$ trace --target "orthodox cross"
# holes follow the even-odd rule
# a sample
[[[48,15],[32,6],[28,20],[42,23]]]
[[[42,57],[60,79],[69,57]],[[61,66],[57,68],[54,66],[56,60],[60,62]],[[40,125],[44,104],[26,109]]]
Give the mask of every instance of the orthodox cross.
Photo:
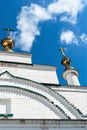
[[[61,52],[63,57],[66,57],[65,52],[64,54],[65,49],[61,47],[59,49]]]
[[[11,36],[10,35],[10,31],[12,31],[14,30],[10,28],[6,28],[2,30],[8,31],[7,32],[7,37]]]

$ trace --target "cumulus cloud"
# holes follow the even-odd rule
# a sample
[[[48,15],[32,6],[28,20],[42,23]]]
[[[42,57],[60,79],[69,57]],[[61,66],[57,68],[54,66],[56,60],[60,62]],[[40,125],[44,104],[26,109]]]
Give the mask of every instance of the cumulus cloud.
[[[82,10],[85,6],[86,4],[87,6],[87,0],[58,0],[58,1],[49,5],[48,8],[49,12],[52,14],[58,15],[61,14],[61,18],[60,19],[61,21],[65,21],[75,24],[77,20],[77,17],[78,13],[82,11]]]
[[[79,44],[79,46],[82,45],[87,44],[87,35],[84,33],[81,34],[76,36],[73,31],[69,30],[65,30],[67,31],[62,31],[60,38],[61,43],[65,43],[67,45],[74,44],[78,46]]]
[[[68,30],[67,31],[63,31],[61,34],[60,38],[61,42],[63,42],[67,44],[68,45],[69,44],[73,44],[71,43],[78,45],[78,41],[76,37],[75,36],[75,35],[72,31]]]
[[[16,42],[21,49],[21,50],[26,51],[30,51],[33,44],[36,36],[40,35],[39,24],[41,22],[48,21],[46,20],[53,19],[59,15],[60,15],[60,21],[71,22],[69,23],[75,24],[77,20],[77,17],[78,13],[82,11],[87,4],[87,0],[54,0],[54,2],[48,5],[47,8],[42,7],[39,5],[35,4],[31,4],[31,6],[23,6],[20,13],[17,17],[17,32],[15,32],[14,31],[13,36]],[[64,39],[62,40],[67,39],[65,40],[67,44],[72,42],[71,41],[73,40],[74,44],[77,44],[77,40],[75,39],[74,34],[69,31],[65,33],[63,32],[61,36],[61,40]],[[71,39],[67,37],[70,35]],[[67,38],[64,38],[65,37]]]
[[[47,11],[43,8],[40,6],[35,4],[31,4],[31,6],[30,7],[26,6],[22,7],[22,9],[20,13],[17,18],[17,29],[18,31],[14,33],[14,35],[13,36],[18,44],[18,46],[22,49],[20,50],[26,51],[30,51],[30,50],[35,39],[35,36],[40,35],[39,27],[38,26],[39,22],[44,21],[51,19],[51,17]]]
[[[60,20],[62,21],[66,21],[71,23],[74,24],[75,24],[77,20],[77,16],[79,12],[81,12],[83,8],[87,5],[87,0],[66,0],[68,1],[64,0],[58,0],[58,1],[54,3],[49,5],[48,8],[48,9],[50,13],[58,15],[61,14]]]

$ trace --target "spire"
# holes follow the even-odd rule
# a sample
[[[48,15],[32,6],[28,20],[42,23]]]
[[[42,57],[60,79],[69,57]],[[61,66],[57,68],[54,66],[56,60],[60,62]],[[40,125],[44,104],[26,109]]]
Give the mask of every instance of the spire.
[[[73,85],[80,86],[79,79],[78,81],[78,76],[79,74],[77,70],[70,66],[71,60],[71,59],[66,56],[64,52],[65,49],[63,48],[59,48],[60,52],[61,51],[63,58],[61,62],[61,64],[65,66],[66,68],[64,72],[63,73],[63,78],[67,81],[68,85]]]
[[[6,28],[2,30],[8,31],[7,32],[7,34],[5,38],[3,40],[2,38],[1,44],[3,48],[4,51],[13,52],[13,50],[12,50],[15,44],[14,40],[10,38],[10,31],[12,31],[14,30],[10,28]]]
[[[61,64],[65,66],[67,68],[65,69],[72,68],[70,65],[71,61],[71,59],[66,56],[64,52],[66,50],[63,48],[59,48],[60,52],[61,51],[63,59],[62,58]]]

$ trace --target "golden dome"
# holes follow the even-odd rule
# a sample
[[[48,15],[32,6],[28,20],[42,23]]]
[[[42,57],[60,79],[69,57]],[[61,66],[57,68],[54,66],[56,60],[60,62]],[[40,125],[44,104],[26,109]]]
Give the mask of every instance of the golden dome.
[[[12,51],[13,46],[14,48],[15,43],[13,39],[7,37],[7,38],[2,39],[1,44],[5,51]]]
[[[1,44],[3,48],[4,51],[7,51],[12,52],[13,51],[12,48],[13,48],[15,44],[14,40],[9,37],[10,35],[10,31],[11,31],[13,30],[9,28],[5,28],[7,29],[3,29],[7,31],[7,35],[6,38],[2,39]]]
[[[71,59],[70,59],[66,57],[65,56],[61,62],[61,64],[68,68],[70,68]]]
[[[64,48],[59,48],[59,49],[62,53],[63,58],[61,62],[62,66],[63,65],[68,69],[69,68],[73,68],[70,66],[71,60],[71,59],[66,56],[64,52]]]

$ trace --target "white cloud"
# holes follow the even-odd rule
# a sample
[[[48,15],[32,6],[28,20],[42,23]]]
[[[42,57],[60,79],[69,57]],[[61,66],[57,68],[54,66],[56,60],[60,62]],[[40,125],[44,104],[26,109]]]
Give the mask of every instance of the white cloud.
[[[17,32],[15,32],[14,31],[13,36],[19,48],[24,51],[30,51],[33,44],[36,36],[40,35],[39,24],[39,22],[47,21],[47,20],[56,18],[56,16],[60,15],[60,21],[66,21],[72,23],[76,23],[78,13],[82,11],[82,9],[86,6],[87,2],[87,0],[54,0],[54,2],[50,4],[49,4],[47,8],[44,8],[39,5],[35,4],[31,4],[31,6],[23,6],[20,13],[17,18]],[[74,36],[73,33],[68,32],[64,33],[64,31],[61,36],[62,37],[66,36],[67,38],[63,38],[61,39],[65,39],[66,43],[71,43],[72,39],[75,44],[77,44],[77,41]],[[69,34],[71,38],[71,40],[68,36]]]
[[[67,45],[71,44],[80,45],[78,46],[82,45],[87,44],[87,35],[84,33],[80,34],[82,35],[75,36],[74,32],[73,32],[69,30],[65,31],[62,31],[60,38],[60,40],[61,42],[66,44]]]
[[[40,33],[38,25],[39,22],[51,19],[51,17],[47,11],[43,8],[40,6],[35,4],[31,4],[31,6],[30,7],[26,6],[22,7],[22,9],[20,13],[17,18],[17,29],[18,31],[14,33],[14,36],[13,36],[18,44],[18,47],[22,48],[21,49],[21,50],[26,51],[30,51],[30,50],[32,46],[36,36],[39,35],[40,35]]]
[[[62,32],[60,37],[60,41],[66,43],[67,45],[70,44],[74,44],[78,45],[78,41],[76,37],[75,36],[75,35],[72,31],[68,30],[66,31],[64,31]]]
[[[80,35],[81,42],[83,43],[87,43],[87,35],[84,33]]]
[[[87,5],[87,0],[57,0],[57,2],[53,3],[48,6],[48,11],[52,14],[58,15],[61,14],[61,18],[60,19],[61,21],[65,21],[75,24],[77,20],[77,16],[79,12],[81,12],[83,8]]]

